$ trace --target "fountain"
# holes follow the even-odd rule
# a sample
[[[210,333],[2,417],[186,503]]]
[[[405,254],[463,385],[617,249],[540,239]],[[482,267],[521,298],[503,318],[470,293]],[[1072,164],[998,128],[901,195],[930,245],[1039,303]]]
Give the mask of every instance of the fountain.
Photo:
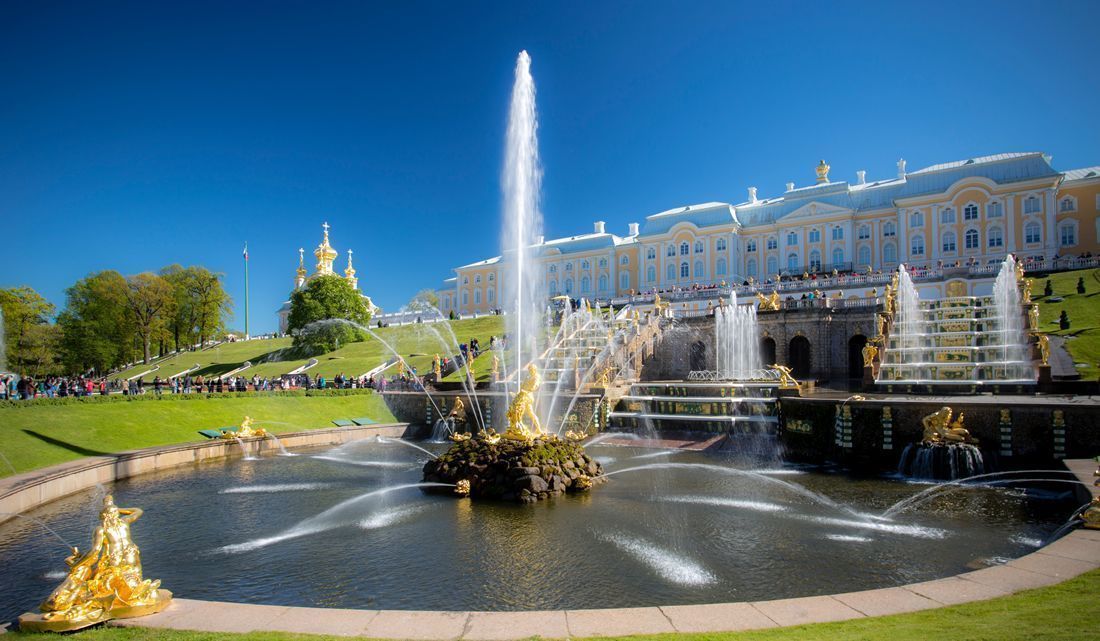
[[[946,406],[922,419],[924,430],[921,442],[907,445],[902,453],[898,468],[899,474],[912,478],[930,480],[953,480],[985,474],[985,462],[977,441],[963,425],[964,416],[961,412],[955,417],[952,408]]]
[[[731,294],[729,305],[720,305],[714,309],[715,325],[715,348],[717,359],[717,372],[720,378],[727,380],[740,380],[751,379],[761,367],[759,351],[759,333],[756,316],[756,308],[751,304],[739,305],[735,292]]]

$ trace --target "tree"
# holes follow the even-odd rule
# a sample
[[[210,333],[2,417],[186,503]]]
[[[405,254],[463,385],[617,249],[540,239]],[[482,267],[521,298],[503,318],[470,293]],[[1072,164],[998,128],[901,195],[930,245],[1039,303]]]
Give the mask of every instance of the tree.
[[[1062,310],[1059,317],[1059,326],[1061,330],[1066,330],[1070,328],[1071,324],[1066,310]]]
[[[55,358],[56,339],[57,331],[50,323],[56,307],[30,287],[22,286],[8,289],[0,289],[0,309],[3,313],[3,325],[0,329],[6,341],[6,353],[0,355],[0,370],[6,365],[15,371],[25,371],[33,376],[41,375],[45,366],[52,365]]]
[[[135,352],[135,335],[127,303],[127,282],[117,271],[107,270],[86,276],[66,290],[66,308],[57,318],[63,333],[61,344],[62,361],[70,372],[83,372],[93,368],[100,372],[130,362]]]
[[[145,272],[127,279],[126,301],[136,333],[141,342],[143,363],[150,362],[152,341],[166,332],[174,301],[172,286],[162,277],[149,272]]]
[[[295,335],[294,345],[312,352],[331,351],[340,345],[365,340],[366,333],[354,325],[366,327],[371,320],[371,308],[369,302],[344,277],[324,275],[313,278],[303,287],[294,292],[291,297],[291,307],[288,319],[288,330]],[[341,321],[350,321],[356,325],[338,322],[321,323],[326,320]]]
[[[1077,294],[1086,294],[1086,288],[1085,283],[1083,277],[1079,277],[1076,287]]]
[[[1051,280],[1047,279],[1044,286],[1044,296],[1049,297],[1053,295],[1053,288]]]
[[[188,285],[192,271],[177,264],[173,264],[162,269],[160,274],[172,289],[174,302],[171,315],[167,321],[167,332],[174,351],[180,351],[181,345],[190,345],[194,343],[195,327],[196,323],[195,314],[195,309],[189,294]]]
[[[195,327],[200,345],[204,344],[207,338],[223,331],[225,318],[232,309],[232,301],[224,289],[219,276],[204,267],[196,266],[186,269],[189,273],[186,284],[190,304],[193,308]]]

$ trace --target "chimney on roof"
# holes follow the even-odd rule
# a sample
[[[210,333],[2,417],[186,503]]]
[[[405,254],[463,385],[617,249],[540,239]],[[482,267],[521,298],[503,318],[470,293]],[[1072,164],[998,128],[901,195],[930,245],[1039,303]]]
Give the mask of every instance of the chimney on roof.
[[[897,163],[898,173],[898,178],[906,178],[906,162],[904,159],[900,159]]]
[[[755,204],[758,202],[757,193],[757,187],[748,187],[748,198],[750,204]]]
[[[861,185],[866,183],[866,177],[865,179],[866,170],[859,170],[855,173],[857,173],[857,184]]]
[[[605,233],[605,221],[596,221],[594,224],[594,232],[597,234],[601,234]]]
[[[628,236],[637,236],[639,233],[639,224],[635,222],[633,223],[629,223],[628,227],[629,231]]]
[[[795,183],[793,182],[789,182],[787,183],[786,184],[786,191],[790,191],[794,190]]]
[[[545,239],[545,235],[538,235],[536,239],[536,245],[540,245],[544,244]]]

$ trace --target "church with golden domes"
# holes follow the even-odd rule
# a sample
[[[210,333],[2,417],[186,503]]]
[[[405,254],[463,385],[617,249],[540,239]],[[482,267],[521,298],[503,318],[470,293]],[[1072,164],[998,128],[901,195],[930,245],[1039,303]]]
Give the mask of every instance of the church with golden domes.
[[[317,246],[313,253],[317,260],[314,273],[309,275],[304,265],[304,249],[299,249],[299,265],[296,271],[295,282],[292,293],[306,286],[310,280],[319,276],[336,276],[334,264],[340,253],[330,244],[329,233],[330,225],[326,222],[322,224],[323,232],[322,242]],[[347,265],[343,277],[351,284],[354,289],[358,290],[358,280],[353,264],[353,251],[349,249],[347,253]],[[279,332],[285,334],[288,330],[289,318],[291,303],[289,299],[278,309],[279,323]],[[362,298],[373,315],[379,311],[373,304],[368,296],[361,293]]]

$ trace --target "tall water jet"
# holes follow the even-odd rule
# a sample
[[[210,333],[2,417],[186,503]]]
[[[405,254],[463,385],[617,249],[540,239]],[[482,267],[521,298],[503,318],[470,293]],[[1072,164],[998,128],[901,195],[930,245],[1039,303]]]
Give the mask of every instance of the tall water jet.
[[[535,88],[530,71],[531,60],[526,51],[521,51],[516,62],[508,125],[504,167],[502,175],[503,209],[502,255],[510,267],[503,280],[504,302],[508,317],[509,342],[515,356],[514,372],[523,372],[525,364],[534,360],[540,353],[537,341],[540,323],[535,311],[543,308],[546,298],[540,272],[534,264],[537,249],[536,242],[543,230],[539,202],[541,174],[538,152]]]
[[[1016,261],[1010,253],[1003,262],[994,284],[994,301],[1000,330],[992,336],[992,344],[1001,347],[999,355],[1004,364],[1005,377],[1011,379],[1028,379],[1030,365],[1027,359],[1026,349],[1027,339],[1023,325],[1023,315]]]
[[[715,323],[715,351],[717,360],[716,367],[720,379],[727,380],[749,379],[761,366],[760,359],[756,310],[754,305],[739,305],[735,293],[731,293],[731,297],[728,305],[721,305],[714,309]]]

